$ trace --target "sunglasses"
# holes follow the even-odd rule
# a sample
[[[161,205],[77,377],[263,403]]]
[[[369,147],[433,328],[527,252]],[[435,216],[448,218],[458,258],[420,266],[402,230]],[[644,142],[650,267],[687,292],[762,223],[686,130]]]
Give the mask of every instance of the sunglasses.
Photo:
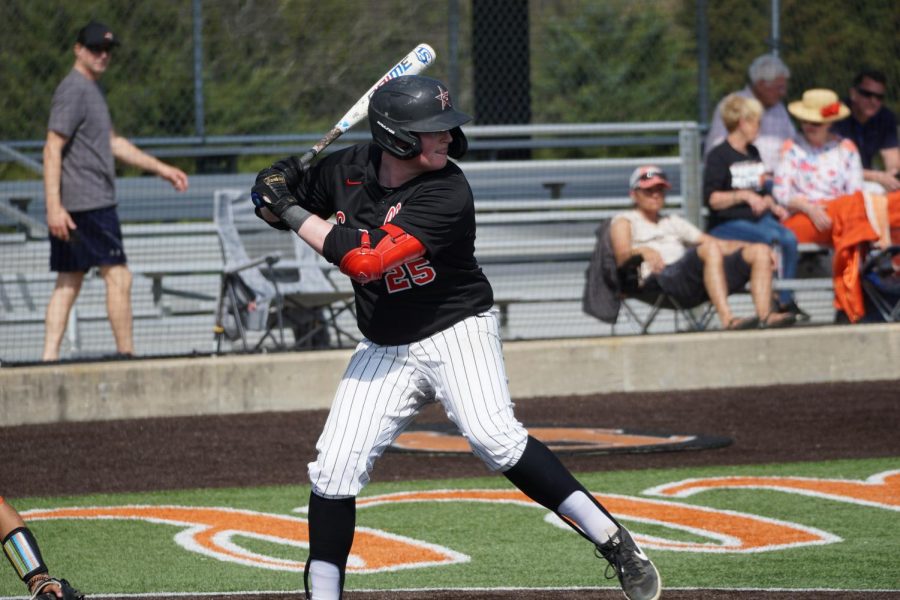
[[[649,197],[654,196],[665,196],[667,192],[667,188],[664,184],[659,184],[651,187],[645,188],[635,188],[635,192],[641,195]]]
[[[871,99],[876,99],[883,102],[885,98],[885,94],[875,92],[861,88],[857,87],[856,90],[859,94],[866,98]]]
[[[667,181],[667,177],[664,172],[660,171],[650,171],[645,173],[638,177],[637,181],[650,180],[657,178]]]
[[[112,46],[102,45],[100,46],[92,45],[85,46],[92,54],[99,55],[105,52],[112,55]]]

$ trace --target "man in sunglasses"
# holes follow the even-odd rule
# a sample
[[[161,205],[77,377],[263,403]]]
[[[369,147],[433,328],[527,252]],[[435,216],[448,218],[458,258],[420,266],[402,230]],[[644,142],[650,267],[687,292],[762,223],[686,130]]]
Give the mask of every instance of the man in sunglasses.
[[[832,131],[854,142],[860,152],[864,171],[863,174],[865,181],[880,185],[883,190],[874,190],[889,192],[900,190],[900,148],[898,148],[898,126],[896,116],[884,104],[886,88],[886,76],[882,72],[875,70],[863,70],[854,78],[847,102],[851,110],[850,118],[832,124]],[[880,170],[873,164],[876,154],[880,154],[885,169]]]
[[[131,274],[127,267],[115,198],[115,159],[165,178],[178,192],[188,189],[188,177],[183,171],[144,152],[114,130],[104,95],[98,83],[108,66],[113,51],[120,41],[106,25],[92,21],[79,31],[74,48],[75,61],[73,68],[56,89],[52,101],[46,142],[43,152],[46,211],[50,240],[50,269],[57,272],[57,280],[46,311],[43,360],[58,360],[60,345],[71,309],[79,293],[86,272],[97,266],[106,284],[108,313],[119,356],[133,355],[131,295]]]

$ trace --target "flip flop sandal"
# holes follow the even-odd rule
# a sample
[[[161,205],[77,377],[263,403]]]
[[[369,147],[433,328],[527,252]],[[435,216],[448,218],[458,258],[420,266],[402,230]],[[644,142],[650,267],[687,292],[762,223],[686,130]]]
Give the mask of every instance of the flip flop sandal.
[[[797,316],[791,313],[778,313],[772,312],[759,322],[760,329],[770,329],[790,327],[795,324],[797,320]]]
[[[743,318],[737,317],[733,317],[728,323],[725,329],[730,331],[754,329],[758,327],[760,322],[757,317],[749,317]]]

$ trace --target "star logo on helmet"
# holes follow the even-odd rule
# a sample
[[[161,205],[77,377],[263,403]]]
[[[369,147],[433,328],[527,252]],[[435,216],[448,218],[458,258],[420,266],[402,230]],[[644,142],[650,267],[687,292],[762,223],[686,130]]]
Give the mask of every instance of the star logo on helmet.
[[[439,94],[434,98],[441,101],[441,110],[445,110],[447,108],[452,106],[449,95],[449,91],[442,88],[443,87],[438,86]]]

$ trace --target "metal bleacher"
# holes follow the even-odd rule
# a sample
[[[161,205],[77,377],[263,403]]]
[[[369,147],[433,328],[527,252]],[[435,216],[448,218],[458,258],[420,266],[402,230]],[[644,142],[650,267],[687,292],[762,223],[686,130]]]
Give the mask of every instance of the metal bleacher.
[[[683,156],[647,158],[460,162],[474,192],[478,230],[475,253],[492,283],[507,340],[638,334],[640,328],[623,313],[613,327],[584,314],[580,308],[585,272],[593,248],[596,223],[631,205],[625,183],[633,167],[653,161],[668,172],[673,184],[666,209],[687,214],[697,209],[684,204]],[[214,323],[223,259],[213,219],[213,199],[216,189],[250,189],[254,174],[198,175],[191,177],[189,191],[179,194],[155,177],[120,178],[116,185],[128,263],[133,273],[134,336],[137,353],[142,356],[208,354],[214,351]],[[19,211],[26,217],[16,222],[7,210],[0,211],[0,362],[24,363],[40,360],[44,312],[55,278],[48,270],[49,243],[38,225],[45,220],[41,179],[22,182],[0,182],[0,204]],[[114,348],[106,314],[103,281],[93,272],[87,278],[72,315],[62,349],[62,358],[78,359],[102,356]],[[799,304],[812,315],[813,325],[833,322],[832,295],[819,284],[797,292]],[[280,251],[284,257],[293,255],[284,237],[273,231],[258,252]],[[671,315],[660,314],[649,333],[673,332],[679,329]],[[749,297],[740,293],[731,301],[737,315],[752,313]],[[351,315],[345,314],[340,326],[356,332]],[[350,280],[338,276],[335,281],[349,290]]]

